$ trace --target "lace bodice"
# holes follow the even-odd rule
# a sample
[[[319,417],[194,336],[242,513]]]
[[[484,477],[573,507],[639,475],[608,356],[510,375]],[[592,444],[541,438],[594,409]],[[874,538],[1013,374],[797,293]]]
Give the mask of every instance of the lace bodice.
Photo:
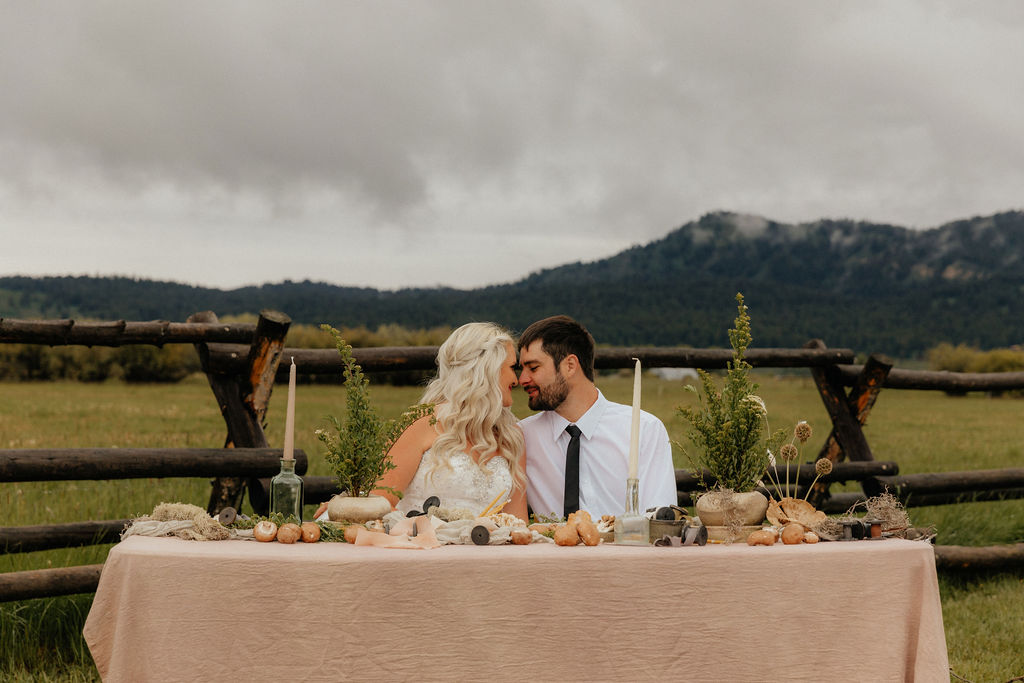
[[[423,454],[419,467],[395,509],[404,513],[414,509],[421,509],[426,497],[437,496],[443,508],[466,508],[480,513],[504,490],[506,499],[511,493],[512,476],[507,459],[493,456],[483,467],[478,466],[466,453],[457,453],[449,458],[448,466],[437,462],[438,457],[430,449]]]

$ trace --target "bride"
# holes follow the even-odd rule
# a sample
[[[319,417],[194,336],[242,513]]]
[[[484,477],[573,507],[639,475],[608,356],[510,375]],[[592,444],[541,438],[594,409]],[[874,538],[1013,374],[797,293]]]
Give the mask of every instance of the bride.
[[[401,501],[383,488],[374,492],[388,497],[401,513],[420,508],[428,497],[437,496],[445,508],[465,508],[480,514],[494,501],[496,507],[507,501],[502,511],[527,519],[524,437],[511,410],[513,388],[517,386],[515,345],[511,334],[493,323],[468,323],[455,330],[438,350],[438,375],[428,386],[420,402],[435,404],[434,414],[419,419],[404,431],[390,451],[394,467],[377,483],[403,492]]]

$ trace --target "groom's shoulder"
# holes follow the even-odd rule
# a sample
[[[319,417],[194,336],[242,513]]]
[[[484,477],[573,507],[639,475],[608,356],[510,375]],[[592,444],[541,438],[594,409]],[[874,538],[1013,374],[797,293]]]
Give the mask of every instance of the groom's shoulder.
[[[605,408],[604,419],[628,420],[632,421],[632,406],[624,404],[608,401]],[[645,410],[641,410],[641,424],[658,424],[664,426],[664,423],[655,415]]]
[[[541,424],[548,414],[548,411],[540,411],[520,420],[518,424],[525,430],[530,428],[534,428]]]
[[[539,439],[544,441],[551,432],[552,428],[550,421],[552,416],[551,411],[540,411],[520,420],[518,423],[527,441],[532,442]]]

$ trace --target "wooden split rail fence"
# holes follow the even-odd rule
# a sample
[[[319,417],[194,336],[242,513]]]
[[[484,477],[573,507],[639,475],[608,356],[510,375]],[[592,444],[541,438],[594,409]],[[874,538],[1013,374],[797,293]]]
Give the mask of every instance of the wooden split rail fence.
[[[16,449],[0,450],[0,482],[22,482],[189,477],[235,477],[270,478],[280,470],[281,449],[257,448],[207,449],[159,449],[119,448],[115,449]],[[117,542],[131,519],[116,519],[0,528],[0,553],[16,553]],[[14,600],[95,591],[102,564],[4,573],[0,575],[0,600]],[[308,464],[306,453],[300,449],[295,451],[296,471],[304,475]]]
[[[288,377],[280,359],[294,356],[298,372],[312,374],[341,374],[342,362],[335,349],[284,348],[290,318],[276,311],[264,311],[256,324],[220,323],[213,312],[197,312],[183,324],[164,321],[83,323],[70,320],[0,320],[0,343],[101,346],[193,344],[226,424],[224,449],[98,449],[0,450],[0,482],[190,476],[213,478],[207,509],[212,515],[227,505],[239,509],[246,492],[254,511],[266,513],[269,478],[277,471],[281,451],[270,448],[262,426],[275,381]],[[809,368],[833,425],[820,455],[835,462],[832,474],[822,477],[808,495],[823,510],[840,513],[859,500],[888,489],[909,506],[1024,497],[1024,469],[899,475],[896,462],[876,461],[862,430],[881,388],[941,390],[951,392],[1024,390],[1024,373],[963,374],[898,370],[883,356],[871,356],[863,366],[854,364],[854,352],[848,349],[829,348],[817,339],[800,349],[750,348],[746,358],[754,367]],[[0,527],[0,552],[20,552],[115,541],[127,520],[105,520],[25,527]],[[95,589],[100,565],[0,574],[0,601],[91,591]],[[598,348],[595,363],[598,369],[630,368],[638,357],[646,367],[725,368],[732,355],[730,350],[646,347]],[[432,370],[435,366],[436,347],[355,348],[354,355],[366,373]],[[988,548],[936,547],[937,563],[949,567],[985,567],[1024,563],[1024,544]],[[307,500],[325,500],[338,490],[332,477],[305,477]],[[691,473],[677,469],[676,478],[681,503],[688,504],[697,486]],[[829,494],[832,482],[859,481],[863,494]],[[813,480],[813,465],[802,465],[801,480]],[[305,473],[306,457],[300,450],[298,471]]]

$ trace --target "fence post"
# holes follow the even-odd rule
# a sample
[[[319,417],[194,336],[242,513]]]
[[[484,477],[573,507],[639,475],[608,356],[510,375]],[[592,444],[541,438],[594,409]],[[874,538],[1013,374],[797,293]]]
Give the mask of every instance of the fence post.
[[[195,344],[200,360],[227,426],[226,447],[268,448],[268,443],[262,426],[285,336],[291,321],[285,314],[264,310],[260,316],[255,336],[250,348],[245,373],[241,375],[227,375],[214,372],[209,361],[211,354],[221,350],[222,344],[200,343]],[[213,481],[210,500],[207,509],[210,514],[215,514],[225,506],[240,508],[246,485],[245,479],[234,477],[220,477]],[[217,316],[211,311],[197,312],[188,318],[188,322],[217,323]],[[266,497],[261,487],[254,501],[250,486],[250,501],[255,509],[265,511]]]
[[[265,424],[265,417],[278,368],[282,359],[284,344],[291,321],[287,315],[275,311],[265,310],[260,313],[254,338],[247,359],[247,379],[244,387],[250,390],[244,397],[245,404],[256,417],[262,428]],[[250,503],[255,511],[265,514],[269,511],[269,492],[270,479],[250,478],[247,482]]]
[[[847,395],[842,377],[835,366],[812,367],[811,372],[824,405],[832,421],[833,427],[825,447],[831,452],[822,455],[838,463],[844,456],[851,461],[873,461],[873,455],[861,428],[861,423],[865,420],[891,364],[876,359],[869,374],[862,373],[859,382],[863,379],[865,385]],[[878,495],[882,490],[877,480],[869,479],[862,482],[865,494],[869,496]],[[808,341],[804,347],[822,349],[826,346],[821,339]],[[827,490],[822,492],[817,501],[824,497]],[[881,372],[882,381],[876,378]]]
[[[859,425],[864,425],[893,364],[887,357],[874,353],[868,359],[854,382],[846,399],[847,406]],[[819,453],[819,458],[827,458],[837,464],[842,458],[843,452],[836,435],[834,426]],[[808,500],[818,508],[829,495],[829,483],[818,482],[811,489]],[[861,480],[865,493],[869,490],[880,492],[882,486],[876,478],[872,477]]]

